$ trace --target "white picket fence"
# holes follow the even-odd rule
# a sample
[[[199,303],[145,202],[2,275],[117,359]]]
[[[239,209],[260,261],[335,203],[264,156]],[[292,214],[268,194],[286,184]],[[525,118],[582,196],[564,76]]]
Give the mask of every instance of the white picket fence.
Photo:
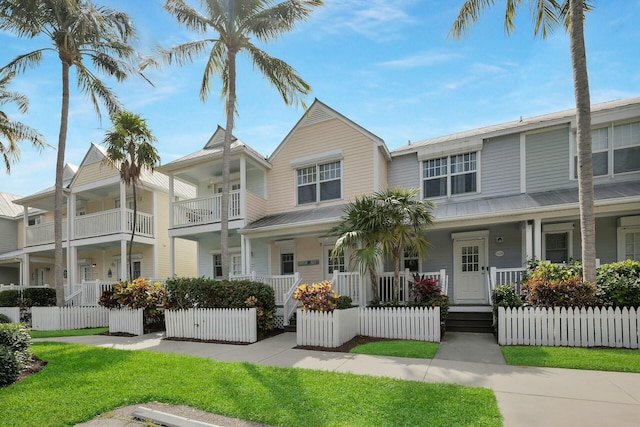
[[[610,347],[638,349],[640,342],[640,310],[632,308],[575,308],[511,308],[498,307],[498,340],[500,345],[568,346],[573,347]]]
[[[32,323],[32,329],[41,331],[60,330],[106,327],[109,323],[109,310],[102,307],[87,307],[72,306],[68,307],[31,307]]]
[[[359,324],[358,317],[358,308],[351,308],[343,310],[335,310],[331,312],[324,312],[298,309],[296,317],[297,345],[304,346],[317,346],[331,348],[338,347],[358,335]]]
[[[203,340],[212,340],[253,343],[257,341],[257,316],[255,308],[239,309],[218,309],[214,308],[200,309],[191,308],[183,310],[165,310],[166,337],[187,338]]]
[[[441,337],[440,332],[440,307],[405,307],[385,308],[363,307],[359,309],[359,335],[384,338],[403,339],[425,341],[440,342]]]
[[[20,320],[20,311],[19,307],[0,307],[0,314],[2,314],[8,317],[11,321],[16,323],[21,321]]]
[[[113,309],[109,310],[108,324],[110,333],[125,333],[135,335],[144,335],[144,329],[143,308],[138,309]]]

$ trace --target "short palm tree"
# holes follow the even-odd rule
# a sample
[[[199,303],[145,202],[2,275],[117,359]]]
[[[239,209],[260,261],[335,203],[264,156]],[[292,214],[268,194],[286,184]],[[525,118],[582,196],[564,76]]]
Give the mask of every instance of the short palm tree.
[[[0,155],[5,163],[6,173],[10,174],[11,163],[18,161],[20,158],[20,150],[18,143],[24,141],[30,142],[37,148],[41,149],[46,145],[42,135],[35,130],[20,122],[12,121],[6,113],[0,110]],[[23,114],[28,111],[28,99],[20,93],[7,91],[7,88],[15,74],[13,73],[3,73],[0,77],[0,107],[13,102]]]
[[[368,274],[371,282],[374,304],[379,300],[378,280],[377,271],[382,261],[383,251],[378,239],[383,220],[377,213],[377,201],[371,195],[362,195],[346,206],[340,224],[333,228],[330,233],[338,237],[332,255],[336,258],[350,252],[350,266],[359,269],[361,275]]]
[[[376,216],[380,218],[382,222],[378,235],[379,242],[385,254],[393,260],[394,268],[394,279],[393,298],[396,304],[399,300],[400,270],[401,259],[405,251],[414,256],[421,257],[426,253],[429,243],[424,234],[425,230],[432,224],[434,219],[432,211],[435,205],[431,201],[416,198],[420,189],[407,189],[398,187],[375,193],[374,197],[377,202],[377,208]]]
[[[64,161],[69,114],[70,68],[76,67],[78,89],[88,95],[100,118],[100,101],[112,115],[122,110],[116,95],[94,74],[86,62],[91,62],[93,69],[122,81],[132,74],[142,75],[131,62],[137,54],[129,42],[135,34],[128,15],[109,8],[95,6],[90,0],[1,0],[0,5],[0,28],[16,33],[20,37],[31,38],[42,37],[45,47],[19,56],[3,67],[1,71],[22,72],[41,63],[47,51],[53,52],[60,61],[62,88],[60,126],[56,167],[54,213],[54,240],[55,284],[58,306],[64,306],[62,232],[63,181]]]
[[[138,115],[128,112],[121,112],[112,117],[113,128],[107,132],[103,142],[106,146],[107,154],[105,160],[107,164],[118,169],[121,181],[127,186],[132,188],[133,202],[133,214],[131,236],[128,247],[129,269],[129,280],[134,280],[133,271],[132,248],[137,226],[137,200],[136,187],[140,180],[141,175],[145,169],[152,171],[160,163],[160,158],[156,149],[153,144],[156,140],[144,119]]]
[[[306,20],[314,8],[323,4],[322,0],[287,0],[279,2],[272,0],[201,0],[200,2],[205,11],[203,15],[183,0],[167,0],[165,8],[179,23],[203,36],[213,33],[211,37],[178,45],[168,50],[160,50],[164,61],[181,65],[192,61],[198,56],[209,51],[200,89],[200,97],[203,102],[208,98],[213,77],[218,76],[222,81],[222,97],[226,102],[226,126],[223,150],[223,184],[221,204],[221,247],[222,277],[227,280],[229,276],[228,247],[229,185],[230,150],[236,110],[236,79],[237,75],[236,58],[239,53],[246,53],[250,58],[254,66],[275,86],[287,105],[298,103],[304,104],[299,96],[309,94],[310,86],[298,76],[293,68],[283,61],[267,54],[252,42],[252,37],[261,42],[272,41],[293,28],[298,21]]]
[[[589,87],[584,36],[584,12],[592,9],[591,0],[530,0],[531,11],[535,18],[534,35],[542,34],[543,39],[559,23],[563,23],[570,36],[570,52],[573,70],[574,90],[576,104],[578,171],[582,258],[585,281],[594,283],[596,278],[595,227],[595,221],[592,152],[592,141]],[[472,24],[476,22],[484,9],[494,4],[494,0],[466,0],[461,9],[459,14],[452,27],[450,34],[457,38],[466,33]],[[507,0],[504,29],[509,34],[515,29],[513,21],[516,11],[522,0]]]

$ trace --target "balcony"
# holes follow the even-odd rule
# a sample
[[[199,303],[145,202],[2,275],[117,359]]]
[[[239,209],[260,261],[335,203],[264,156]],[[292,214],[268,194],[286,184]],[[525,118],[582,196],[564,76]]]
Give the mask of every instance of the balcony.
[[[131,234],[133,228],[133,220],[134,216],[132,210],[127,209],[125,214],[126,218],[126,225],[122,225],[120,208],[111,210],[105,211],[80,216],[75,218],[73,225],[73,239],[77,239],[103,236],[121,233]],[[54,242],[54,223],[45,223],[26,227],[26,245],[31,246],[45,244],[49,244]],[[136,218],[136,235],[146,237],[154,237],[154,220],[153,215],[145,213],[138,212]],[[67,229],[67,220],[63,219],[62,227],[63,229],[63,241],[66,241],[68,236]]]
[[[221,194],[217,194],[175,202],[172,205],[173,224],[174,228],[215,223],[221,221]],[[229,195],[229,219],[232,220],[242,218],[240,204],[240,191],[232,191]]]

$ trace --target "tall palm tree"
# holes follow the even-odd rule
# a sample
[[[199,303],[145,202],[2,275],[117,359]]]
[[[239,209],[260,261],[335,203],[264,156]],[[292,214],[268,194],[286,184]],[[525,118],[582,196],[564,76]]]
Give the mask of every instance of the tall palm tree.
[[[179,23],[201,35],[205,36],[211,32],[213,36],[200,40],[184,43],[167,50],[161,50],[162,59],[170,64],[174,62],[180,65],[193,61],[196,57],[209,51],[200,89],[200,97],[203,102],[207,100],[211,87],[211,80],[217,75],[222,81],[221,94],[226,103],[226,125],[223,149],[223,183],[221,205],[221,258],[223,279],[229,279],[228,242],[230,149],[236,111],[236,79],[237,75],[236,58],[239,53],[247,53],[253,64],[279,92],[287,105],[299,103],[304,106],[300,96],[310,93],[310,86],[298,76],[293,68],[283,61],[269,55],[252,43],[251,36],[262,42],[274,40],[294,27],[297,22],[304,20],[311,14],[313,8],[323,5],[322,0],[285,0],[277,3],[273,0],[200,0],[205,13],[201,14],[183,0],[167,0],[165,8]]]
[[[10,174],[11,163],[16,162],[20,159],[20,149],[17,142],[26,141],[31,142],[36,148],[41,149],[46,145],[42,135],[35,130],[20,122],[12,121],[6,113],[0,110],[0,154],[5,164],[6,173]],[[28,110],[28,99],[22,94],[15,92],[11,92],[7,90],[8,86],[16,73],[2,73],[0,76],[0,107],[9,103],[15,103],[21,113],[26,113]]]
[[[382,225],[383,219],[378,215],[377,202],[373,196],[362,195],[346,206],[340,223],[330,231],[330,234],[339,236],[332,252],[332,257],[336,258],[344,255],[346,251],[350,251],[350,265],[355,268],[359,268],[361,275],[368,274],[371,282],[374,304],[379,300],[378,279],[377,272],[382,260],[383,253],[378,238]]]
[[[128,247],[129,269],[129,280],[134,280],[133,269],[132,248],[137,226],[137,201],[136,186],[140,180],[141,175],[144,169],[153,171],[160,161],[159,155],[153,144],[156,140],[146,122],[138,115],[128,112],[122,112],[112,117],[113,128],[107,132],[103,142],[107,149],[106,163],[119,170],[120,178],[125,185],[132,188],[133,202],[133,215],[131,237]]]
[[[535,18],[534,36],[541,34],[543,38],[559,23],[563,23],[570,36],[570,51],[573,71],[574,91],[576,106],[579,200],[580,214],[582,258],[584,281],[595,283],[596,275],[595,231],[594,200],[590,98],[584,37],[584,12],[593,9],[589,0],[530,0],[532,13]],[[466,33],[477,20],[484,9],[494,4],[494,0],[466,0],[453,24],[450,34],[457,38]],[[514,19],[517,7],[521,5],[522,0],[507,0],[504,26],[508,36],[514,29]]]
[[[0,70],[22,72],[39,64],[43,59],[46,52],[51,51],[59,58],[61,65],[62,97],[56,168],[54,214],[54,232],[55,284],[58,306],[64,305],[62,236],[63,176],[69,109],[69,76],[71,67],[75,67],[77,75],[77,85],[81,92],[87,94],[100,118],[100,101],[111,115],[121,111],[121,106],[116,96],[94,73],[85,62],[91,62],[94,70],[115,78],[119,81],[125,80],[131,73],[142,75],[130,62],[137,54],[129,42],[135,33],[127,15],[109,8],[96,6],[89,0],[3,0],[0,4],[0,28],[14,32],[20,37],[32,38],[43,37],[46,47],[18,56]]]
[[[405,251],[414,256],[421,257],[425,254],[429,244],[424,234],[425,229],[431,225],[434,219],[432,211],[435,205],[430,201],[417,198],[420,189],[407,189],[398,187],[375,193],[374,197],[377,202],[376,214],[382,221],[380,232],[378,238],[384,253],[392,258],[394,265],[394,279],[393,296],[394,302],[398,302],[399,298],[400,270],[400,262]]]

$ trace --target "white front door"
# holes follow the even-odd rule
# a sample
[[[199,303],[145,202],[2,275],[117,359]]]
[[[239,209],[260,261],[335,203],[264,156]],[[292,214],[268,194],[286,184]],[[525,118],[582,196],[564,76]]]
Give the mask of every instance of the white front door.
[[[485,260],[485,238],[478,238],[480,239],[454,241],[454,292],[455,302],[460,304],[484,304],[488,303],[488,298],[485,280],[486,265]]]
[[[331,280],[333,276],[333,272],[337,270],[340,272],[345,272],[346,270],[345,258],[344,254],[336,259],[332,258],[332,252],[335,245],[323,245],[323,278],[326,280]]]

